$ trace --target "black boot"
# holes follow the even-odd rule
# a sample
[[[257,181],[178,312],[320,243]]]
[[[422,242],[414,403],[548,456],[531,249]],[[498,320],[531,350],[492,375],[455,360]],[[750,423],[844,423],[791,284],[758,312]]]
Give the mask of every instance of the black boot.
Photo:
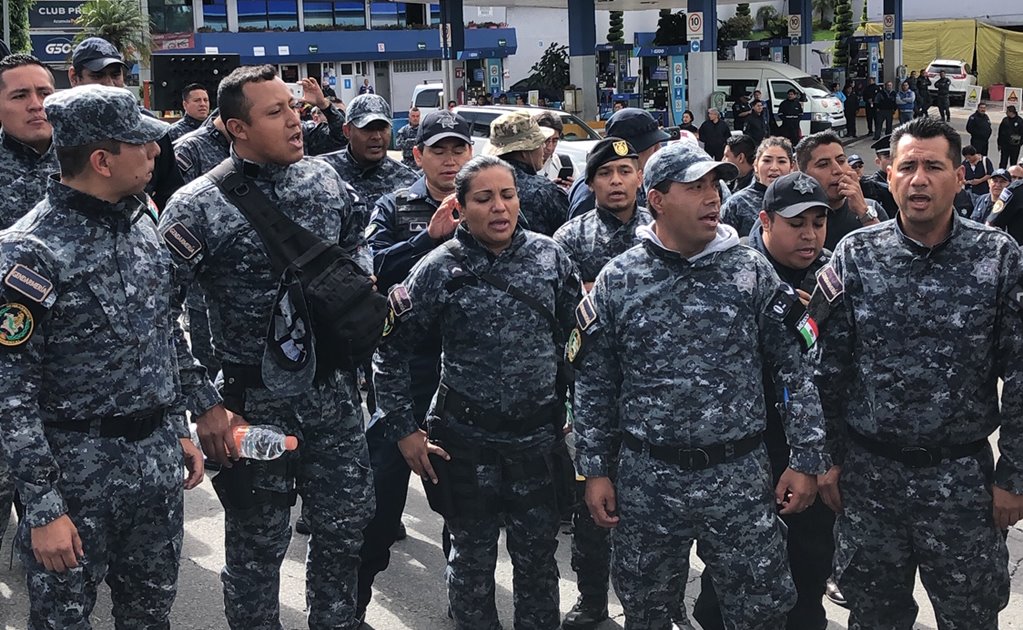
[[[831,578],[827,579],[825,595],[832,603],[844,608],[848,608],[848,604],[837,583],[832,576]]]
[[[591,630],[595,628],[602,622],[608,618],[607,597],[599,598],[580,595],[576,603],[566,616],[562,623],[562,630]]]

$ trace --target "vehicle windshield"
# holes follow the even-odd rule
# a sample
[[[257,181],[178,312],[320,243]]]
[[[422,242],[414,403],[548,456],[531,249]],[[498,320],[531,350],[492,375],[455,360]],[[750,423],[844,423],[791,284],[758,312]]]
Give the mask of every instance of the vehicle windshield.
[[[808,88],[822,92],[824,96],[830,93],[823,83],[815,78],[810,76],[795,78],[795,82],[802,88]]]
[[[426,89],[419,92],[416,96],[414,106],[419,107],[437,108],[440,107],[440,99],[442,91],[439,87],[436,89]]]
[[[562,113],[560,117],[563,127],[563,136],[562,141],[574,141],[589,140],[596,141],[602,138],[583,121],[575,116],[570,114]]]

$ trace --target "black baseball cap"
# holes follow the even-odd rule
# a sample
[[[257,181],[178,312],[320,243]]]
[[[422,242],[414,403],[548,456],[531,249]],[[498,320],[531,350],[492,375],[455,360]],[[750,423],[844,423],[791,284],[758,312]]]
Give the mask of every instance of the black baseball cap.
[[[864,160],[860,155],[856,154],[851,154],[848,158],[848,164],[854,167],[857,165],[861,165],[865,164]]]
[[[430,113],[423,118],[419,126],[416,136],[416,144],[422,144],[426,146],[431,146],[444,138],[457,138],[468,144],[472,144],[469,123],[459,115],[445,109],[441,109]]]
[[[625,140],[617,137],[607,137],[597,143],[587,157],[585,182],[590,183],[595,176],[598,169],[606,163],[628,158],[638,159],[638,154],[631,144]]]
[[[769,185],[764,195],[763,208],[767,213],[774,213],[785,218],[793,218],[806,211],[818,207],[828,211],[830,207],[826,192],[819,182],[811,176],[801,172],[796,172],[779,177]]]
[[[670,135],[661,130],[656,120],[646,110],[638,108],[623,108],[612,115],[608,120],[605,127],[606,135],[623,139],[627,141],[639,152],[644,151],[655,144],[659,144],[670,139]]]
[[[84,68],[97,73],[112,64],[121,64],[127,71],[128,67],[119,51],[107,40],[97,37],[91,37],[84,40],[75,47],[72,54],[72,66],[77,70]]]
[[[1012,182],[1012,177],[1007,169],[1000,168],[994,170],[991,174],[990,179],[999,178],[1003,179],[1008,182]]]

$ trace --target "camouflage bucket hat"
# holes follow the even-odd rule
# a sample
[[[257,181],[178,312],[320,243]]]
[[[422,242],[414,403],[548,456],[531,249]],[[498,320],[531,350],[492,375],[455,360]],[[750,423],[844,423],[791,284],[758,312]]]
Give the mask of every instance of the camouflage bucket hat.
[[[379,120],[391,124],[392,120],[390,107],[384,98],[376,94],[363,94],[352,99],[347,108],[347,118],[348,122],[358,128],[362,128],[372,122]]]
[[[717,171],[719,177],[724,180],[732,180],[738,176],[738,168],[729,163],[715,161],[703,150],[689,142],[680,142],[668,146],[656,152],[647,163],[644,170],[644,187],[647,191],[667,180],[683,183],[690,183],[700,179],[712,171]]]
[[[53,129],[53,144],[57,147],[72,147],[81,146],[104,140],[114,140],[130,144],[139,145],[158,140],[166,134],[169,125],[142,113],[134,96],[127,89],[97,85],[86,85],[56,92],[45,99],[44,104],[46,115]]]
[[[485,153],[492,156],[498,156],[517,151],[532,151],[542,146],[547,137],[533,118],[526,111],[515,111],[503,115],[491,122],[489,143]]]

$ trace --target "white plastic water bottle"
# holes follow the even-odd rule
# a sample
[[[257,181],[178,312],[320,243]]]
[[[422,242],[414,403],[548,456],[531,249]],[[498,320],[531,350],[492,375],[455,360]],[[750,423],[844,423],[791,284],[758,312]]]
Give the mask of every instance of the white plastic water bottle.
[[[298,443],[296,436],[286,435],[282,430],[275,426],[269,425],[239,425],[234,428],[233,435],[241,457],[258,460],[272,460],[280,457],[286,451],[296,450]]]

